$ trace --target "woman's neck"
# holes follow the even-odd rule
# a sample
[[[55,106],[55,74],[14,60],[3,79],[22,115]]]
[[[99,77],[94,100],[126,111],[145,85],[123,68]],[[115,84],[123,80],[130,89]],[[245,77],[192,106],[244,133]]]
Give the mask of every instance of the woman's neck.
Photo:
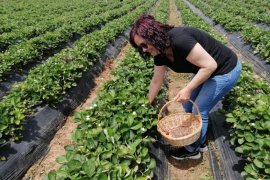
[[[172,62],[174,61],[174,57],[172,48],[170,47],[166,49],[165,48],[165,53],[169,60]]]

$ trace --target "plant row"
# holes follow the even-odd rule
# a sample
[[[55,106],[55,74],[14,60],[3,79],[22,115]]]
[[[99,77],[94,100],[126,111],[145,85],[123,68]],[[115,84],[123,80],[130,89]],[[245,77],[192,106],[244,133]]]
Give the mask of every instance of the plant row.
[[[30,1],[13,2],[9,1],[1,2],[0,11],[1,14],[0,19],[0,34],[5,32],[9,32],[15,29],[19,29],[26,26],[30,26],[34,25],[39,22],[46,21],[53,19],[60,16],[65,15],[68,13],[72,14],[74,10],[79,9],[83,7],[89,7],[91,4],[93,8],[94,3],[106,6],[107,2],[103,1],[104,2],[97,2],[93,0],[81,1],[38,1],[28,0]],[[114,1],[116,0],[111,0]]]
[[[69,25],[68,24],[60,28],[53,32],[48,32],[43,35],[17,45],[13,46],[7,51],[3,54],[0,54],[0,79],[3,79],[3,77],[11,72],[12,70],[20,68],[21,66],[38,60],[42,60],[46,55],[50,54],[54,50],[63,46],[69,40],[76,35],[80,35],[81,36],[96,29],[100,28],[106,23],[129,12],[135,8],[139,5],[143,3],[143,0],[139,0],[129,4],[125,4],[124,6],[117,8],[108,11],[98,15],[94,15],[88,18],[82,19]],[[111,5],[111,9],[116,6]]]
[[[219,34],[214,31],[211,25],[206,22],[200,17],[191,10],[183,1],[184,0],[176,0],[176,5],[178,9],[181,13],[181,17],[184,24],[184,25],[189,26],[195,27],[202,30],[206,31],[208,33],[216,39],[220,41],[220,42],[225,44],[226,42],[224,38]]]
[[[221,24],[226,30],[231,31],[235,31],[240,33],[244,40],[251,44],[254,49],[254,53],[258,53],[262,55],[266,62],[269,63],[270,61],[270,32],[269,30],[265,30],[257,26],[240,16],[236,16],[232,13],[224,11],[224,10],[221,6],[217,6],[211,2],[210,0],[208,5],[200,1],[196,0],[190,0],[191,2],[209,16],[217,23]],[[239,7],[234,7],[237,8]]]
[[[151,157],[149,151],[149,143],[154,142],[152,130],[156,123],[157,115],[157,111],[154,107],[149,105],[146,95],[153,72],[148,70],[153,68],[153,60],[149,61],[144,61],[134,50],[130,50],[123,61],[113,73],[114,79],[106,83],[99,92],[96,99],[92,104],[88,110],[78,112],[72,121],[80,122],[80,124],[73,133],[72,137],[73,141],[73,145],[65,146],[66,154],[57,158],[57,162],[63,165],[57,170],[50,171],[44,178],[52,180],[59,179],[133,179],[141,180],[153,178],[153,173],[156,166],[156,160]],[[169,5],[168,1],[162,1],[154,11],[153,15],[162,22],[166,22],[168,18],[168,9]],[[165,90],[159,97],[160,98],[165,98]]]
[[[91,105],[89,110],[82,111],[76,114],[73,121],[81,123],[75,130],[72,135],[73,145],[65,146],[66,154],[58,157],[56,161],[62,165],[60,169],[49,172],[45,178],[50,180],[63,179],[128,179],[150,179],[153,175],[153,171],[156,166],[156,161],[149,154],[148,143],[152,142],[155,140],[148,134],[156,123],[156,111],[153,106],[148,105],[146,96],[150,79],[153,73],[148,69],[153,67],[152,63],[143,61],[135,51],[130,51],[124,60],[114,73],[114,80],[110,81],[103,85],[102,90],[98,93],[97,100]]]
[[[71,12],[67,12],[57,17],[51,17],[46,20],[42,20],[36,19],[34,20],[39,22],[36,23],[31,25],[32,26],[21,27],[18,29],[13,30],[10,32],[1,34],[0,37],[0,51],[6,51],[10,46],[27,41],[27,40],[43,34],[49,31],[53,31],[57,29],[67,25],[70,26],[72,23],[79,22],[83,19],[88,18],[89,18],[94,15],[97,15],[110,10],[120,7],[123,4],[120,2],[116,2],[106,6],[105,7],[103,3],[100,3],[92,4],[93,7],[89,8],[89,5],[76,10],[74,10]]]
[[[94,68],[94,63],[99,60],[100,55],[103,53],[109,43],[113,42],[115,38],[123,32],[136,18],[147,10],[153,3],[153,1],[148,1],[126,15],[121,16],[121,18],[115,19],[104,25],[102,29],[94,32],[88,35],[83,36],[75,45],[73,49],[69,48],[65,49],[34,69],[30,71],[25,81],[14,86],[9,93],[0,103],[0,138],[2,144],[8,139],[15,140],[20,140],[20,132],[25,122],[25,118],[32,113],[34,107],[40,104],[55,104],[61,101],[67,92],[71,87],[76,86],[76,82],[88,68]]]
[[[270,111],[269,107],[270,97],[270,87],[268,83],[254,76],[250,67],[244,66],[240,79],[237,84],[225,99],[223,102],[225,112],[227,117],[225,120],[231,124],[231,130],[230,134],[231,138],[230,142],[235,147],[235,151],[241,154],[248,162],[245,167],[243,172],[240,174],[246,179],[270,179],[270,155],[269,151],[270,147]]]
[[[163,1],[161,1],[157,7],[156,5],[156,9],[153,10],[152,14],[155,18],[156,19],[161,22],[163,23],[167,23],[167,22],[169,18],[169,1],[167,0]]]
[[[270,25],[270,14],[269,7],[270,9],[269,2],[265,1],[256,1],[258,0],[252,1],[249,0],[247,1],[240,0],[236,1],[231,1],[227,0],[223,1],[216,0],[211,3],[215,3],[216,6],[220,6],[222,7],[224,11],[234,14],[236,16],[240,16],[247,20],[251,22],[264,23]],[[208,1],[210,0],[205,0],[206,3],[210,2]],[[239,7],[237,8],[234,7]]]

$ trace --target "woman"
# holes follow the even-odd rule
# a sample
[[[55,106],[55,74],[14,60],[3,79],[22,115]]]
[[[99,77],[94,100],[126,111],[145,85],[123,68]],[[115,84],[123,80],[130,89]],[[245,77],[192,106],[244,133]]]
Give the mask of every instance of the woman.
[[[226,95],[235,84],[240,74],[241,68],[241,64],[234,52],[203,31],[190,27],[175,27],[156,21],[152,15],[143,15],[135,22],[130,33],[130,42],[133,47],[136,48],[143,57],[150,55],[154,57],[154,74],[151,81],[148,96],[149,101],[152,102],[157,95],[163,83],[164,75],[168,67],[174,71],[180,73],[194,73],[192,80],[180,91],[174,99],[179,102],[183,103],[183,106],[186,112],[196,113],[190,102],[186,102],[190,99],[194,101],[198,106],[202,117],[203,125],[200,138],[194,144],[170,152],[172,157],[176,159],[197,159],[201,156],[200,151],[204,145],[206,139],[206,135],[208,124],[208,116],[210,111],[220,99]]]

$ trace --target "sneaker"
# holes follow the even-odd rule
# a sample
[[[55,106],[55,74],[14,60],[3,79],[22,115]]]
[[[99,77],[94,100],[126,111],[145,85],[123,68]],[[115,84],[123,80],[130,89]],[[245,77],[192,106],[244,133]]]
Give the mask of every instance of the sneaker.
[[[199,151],[202,152],[207,152],[208,150],[207,144],[205,143],[204,143],[200,146]]]
[[[196,160],[196,159],[200,159],[201,155],[199,151],[194,152],[190,152],[188,151],[184,148],[179,148],[181,149],[171,149],[169,152],[170,156],[177,160],[191,159]]]

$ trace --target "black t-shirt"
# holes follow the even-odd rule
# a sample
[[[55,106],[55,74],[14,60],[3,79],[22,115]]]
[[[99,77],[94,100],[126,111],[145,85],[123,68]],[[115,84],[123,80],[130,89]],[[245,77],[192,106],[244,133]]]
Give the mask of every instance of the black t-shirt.
[[[195,28],[189,27],[176,27],[169,31],[169,35],[171,40],[171,45],[174,57],[174,62],[170,61],[164,54],[160,54],[154,57],[154,64],[158,66],[165,65],[173,70],[173,71],[177,72],[194,73],[198,73],[199,67],[193,64],[186,60],[186,58],[197,42],[216,60],[217,64],[217,68],[211,76],[225,74],[229,72],[236,66],[237,62],[237,57],[235,53],[227,47],[219,42],[203,31]]]

